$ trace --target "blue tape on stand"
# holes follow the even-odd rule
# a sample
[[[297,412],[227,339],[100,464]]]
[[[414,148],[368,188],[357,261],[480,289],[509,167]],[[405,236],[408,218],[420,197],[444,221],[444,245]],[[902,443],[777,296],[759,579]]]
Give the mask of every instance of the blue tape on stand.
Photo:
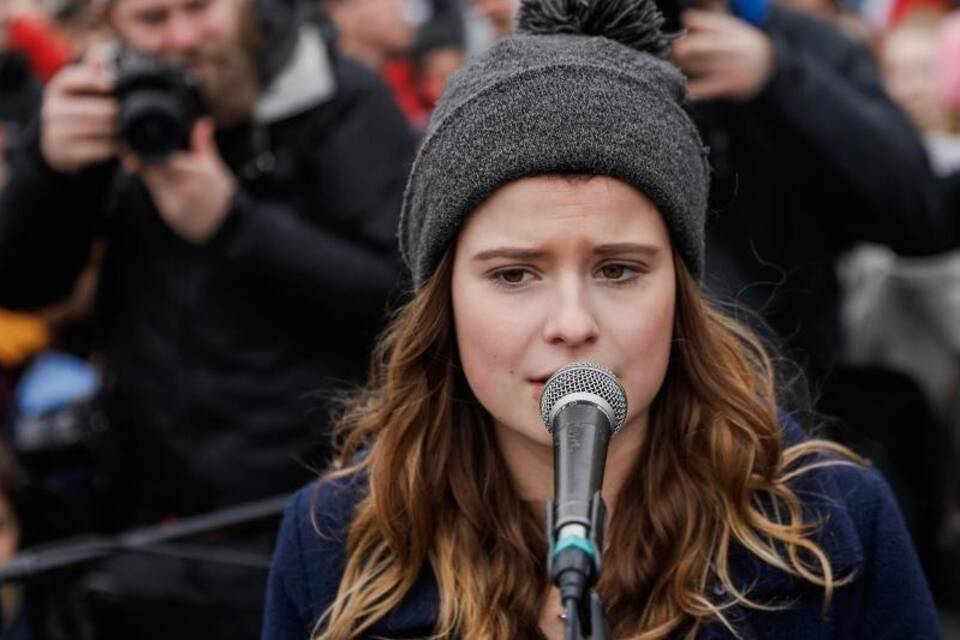
[[[571,547],[580,549],[592,557],[596,556],[594,545],[588,540],[579,536],[573,536],[564,538],[556,543],[551,554],[555,556],[564,550]]]

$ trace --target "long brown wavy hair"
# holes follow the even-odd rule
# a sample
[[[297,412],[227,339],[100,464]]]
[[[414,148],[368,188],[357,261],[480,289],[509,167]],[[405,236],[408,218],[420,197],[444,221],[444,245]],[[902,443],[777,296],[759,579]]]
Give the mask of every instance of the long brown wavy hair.
[[[335,600],[317,624],[314,640],[354,639],[401,602],[427,562],[436,576],[440,597],[436,636],[475,639],[540,638],[539,617],[547,595],[547,544],[539,509],[517,497],[494,436],[490,417],[470,392],[457,359],[450,290],[453,259],[451,249],[431,279],[395,317],[375,352],[370,385],[347,406],[341,418],[340,457],[329,479],[365,473],[369,488],[356,507],[347,537],[347,561]],[[728,572],[727,556],[734,541],[777,569],[823,588],[826,608],[833,588],[848,578],[834,576],[828,557],[812,538],[819,522],[805,521],[800,501],[788,483],[798,474],[831,461],[812,454],[834,451],[846,457],[846,449],[816,439],[785,449],[778,421],[776,375],[766,349],[750,330],[706,302],[697,284],[676,254],[677,296],[673,351],[664,383],[652,406],[645,443],[611,512],[603,571],[598,585],[615,637],[645,640],[675,635],[692,638],[706,621],[717,619],[730,626],[723,611],[732,604],[768,608],[737,589]],[[725,586],[726,600],[716,604],[706,594],[713,579]]]

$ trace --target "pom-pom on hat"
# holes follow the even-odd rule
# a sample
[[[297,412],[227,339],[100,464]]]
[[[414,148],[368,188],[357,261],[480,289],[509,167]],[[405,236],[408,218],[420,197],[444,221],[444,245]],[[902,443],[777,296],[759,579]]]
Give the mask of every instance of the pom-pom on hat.
[[[498,187],[524,177],[556,173],[600,175],[618,178],[644,192],[660,209],[675,245],[693,275],[701,277],[704,257],[704,226],[709,183],[706,153],[696,128],[683,108],[685,81],[679,70],[666,60],[670,40],[661,30],[663,19],[653,0],[524,0],[519,11],[517,32],[469,62],[451,77],[432,117],[410,175],[404,199],[399,231],[400,249],[418,289],[433,273],[467,215]]]

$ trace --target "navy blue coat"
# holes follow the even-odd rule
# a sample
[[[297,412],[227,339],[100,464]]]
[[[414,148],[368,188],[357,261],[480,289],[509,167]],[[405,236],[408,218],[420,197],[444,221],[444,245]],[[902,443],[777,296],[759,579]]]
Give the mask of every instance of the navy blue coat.
[[[848,466],[834,466],[810,471],[792,485],[807,507],[815,510],[824,520],[817,540],[831,560],[835,575],[856,571],[854,582],[836,590],[829,612],[822,614],[823,590],[797,581],[737,547],[731,551],[731,575],[738,588],[752,587],[750,594],[755,601],[794,603],[779,611],[761,611],[734,606],[727,611],[742,640],[795,639],[814,640],[932,640],[940,637],[932,599],[892,493],[883,478],[873,469]],[[344,537],[354,505],[363,489],[362,478],[306,487],[297,493],[288,509],[281,529],[269,578],[263,640],[304,640],[310,637],[317,620],[335,596],[345,563]],[[438,605],[438,591],[432,572],[427,567],[404,602],[374,626],[366,637],[423,638],[432,632]],[[712,623],[700,633],[700,640],[732,640],[736,637],[720,623]],[[710,591],[719,603],[726,595],[717,584]],[[311,519],[311,509],[323,536],[318,534]]]

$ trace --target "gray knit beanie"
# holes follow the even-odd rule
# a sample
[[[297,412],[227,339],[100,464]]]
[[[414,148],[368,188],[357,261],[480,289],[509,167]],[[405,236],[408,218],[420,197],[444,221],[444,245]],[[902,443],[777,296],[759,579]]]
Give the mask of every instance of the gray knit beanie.
[[[660,31],[663,19],[652,0],[523,0],[518,18],[518,32],[467,64],[450,79],[432,117],[408,181],[399,228],[400,249],[418,288],[431,276],[469,213],[499,187],[518,178],[554,173],[601,175],[618,178],[644,192],[658,207],[667,224],[673,242],[693,275],[702,276],[704,249],[704,226],[709,183],[706,153],[696,128],[682,107],[686,86],[682,74],[666,60],[670,40]]]

